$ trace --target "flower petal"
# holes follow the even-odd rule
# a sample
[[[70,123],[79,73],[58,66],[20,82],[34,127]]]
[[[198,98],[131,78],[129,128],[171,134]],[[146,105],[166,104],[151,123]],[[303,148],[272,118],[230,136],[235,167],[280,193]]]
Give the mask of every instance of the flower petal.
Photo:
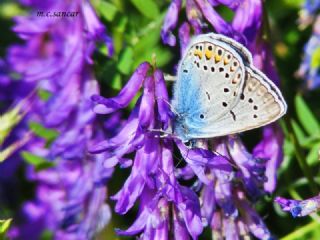
[[[148,71],[150,66],[148,63],[144,62],[138,67],[132,76],[127,83],[116,97],[106,99],[101,96],[97,95],[93,95],[91,98],[93,102],[94,102],[98,105],[97,109],[93,109],[98,111],[97,112],[97,113],[108,114],[113,112],[121,108],[123,108],[127,106],[136,94],[141,87],[144,80]],[[105,106],[104,108],[102,107]]]

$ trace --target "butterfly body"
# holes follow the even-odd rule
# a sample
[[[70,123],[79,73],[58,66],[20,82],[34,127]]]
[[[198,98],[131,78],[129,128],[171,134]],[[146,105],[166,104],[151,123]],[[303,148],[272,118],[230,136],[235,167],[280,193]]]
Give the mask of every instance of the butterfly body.
[[[172,105],[176,113],[173,123],[174,134],[184,142],[194,139],[201,138],[209,138],[227,135],[237,133],[262,126],[272,122],[276,120],[284,114],[286,110],[286,104],[278,88],[261,72],[252,65],[252,58],[250,53],[245,47],[231,39],[221,35],[211,34],[200,35],[193,39],[187,48],[178,68],[178,76],[175,84]]]

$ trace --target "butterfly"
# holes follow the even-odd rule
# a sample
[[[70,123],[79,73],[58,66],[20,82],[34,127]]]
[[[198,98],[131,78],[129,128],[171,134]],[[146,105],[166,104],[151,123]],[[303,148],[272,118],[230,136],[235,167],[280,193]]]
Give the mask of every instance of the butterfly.
[[[199,35],[192,39],[184,54],[182,59],[179,64],[177,78],[173,90],[173,96],[171,104],[174,111],[173,130],[174,135],[184,142],[201,138],[211,138],[238,133],[266,125],[275,121],[285,114],[287,109],[286,103],[280,91],[277,87],[268,77],[255,67],[253,66],[252,55],[244,46],[232,39],[218,34],[209,33],[207,34]]]

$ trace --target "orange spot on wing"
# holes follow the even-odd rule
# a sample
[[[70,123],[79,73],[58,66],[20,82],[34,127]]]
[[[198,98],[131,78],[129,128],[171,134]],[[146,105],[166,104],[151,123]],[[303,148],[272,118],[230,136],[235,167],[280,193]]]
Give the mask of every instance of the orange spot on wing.
[[[205,49],[205,55],[208,60],[211,59],[212,55],[212,51],[211,51],[207,49],[206,51]]]
[[[199,59],[202,59],[202,54],[204,53],[200,52],[202,51],[196,50],[194,51],[194,55],[199,57]]]

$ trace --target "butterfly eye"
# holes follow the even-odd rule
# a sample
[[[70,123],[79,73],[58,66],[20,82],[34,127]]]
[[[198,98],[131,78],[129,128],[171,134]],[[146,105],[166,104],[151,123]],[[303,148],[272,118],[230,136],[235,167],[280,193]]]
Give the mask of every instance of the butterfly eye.
[[[202,114],[201,114],[198,116],[202,119],[204,119],[204,115]]]

